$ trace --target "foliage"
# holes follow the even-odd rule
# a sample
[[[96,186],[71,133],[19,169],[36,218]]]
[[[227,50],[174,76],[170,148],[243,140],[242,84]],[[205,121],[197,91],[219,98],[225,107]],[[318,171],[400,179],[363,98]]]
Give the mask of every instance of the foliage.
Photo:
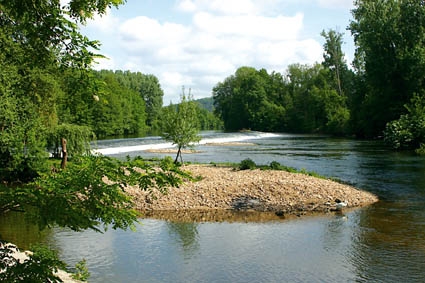
[[[386,128],[384,132],[384,141],[395,149],[409,148],[414,139],[412,131],[412,125],[410,120],[407,115],[401,115],[399,119],[387,123]]]
[[[282,81],[282,76],[268,75],[265,69],[258,71],[250,67],[242,67],[237,70],[235,74],[225,79],[224,82],[218,83],[213,89],[213,93],[215,112],[223,121],[225,130],[231,131],[245,129],[275,131],[281,127],[279,121],[284,111],[284,107],[268,102],[268,97],[272,98],[278,95],[275,90]]]
[[[207,98],[196,99],[195,102],[199,104],[201,108],[205,109],[210,112],[213,112],[214,110],[214,99],[211,97],[205,97]]]
[[[425,144],[421,144],[420,147],[415,150],[416,153],[420,155],[425,155]]]
[[[425,99],[423,95],[415,94],[408,105],[406,107],[408,113],[404,115],[401,115],[399,119],[387,123],[384,133],[384,140],[395,149],[411,149],[413,148],[418,149],[418,153],[421,153],[425,139]]]
[[[347,67],[346,63],[344,59],[344,54],[342,51],[342,40],[343,34],[335,31],[336,30],[330,30],[326,32],[323,30],[320,35],[325,38],[324,51],[325,51],[323,55],[324,59],[322,64],[326,67],[330,69],[331,76],[334,83],[334,89],[338,91],[339,96],[344,96],[343,85],[343,73],[347,71]]]
[[[0,55],[0,164],[0,181],[27,181],[35,177],[41,166],[45,166],[46,157],[46,136],[50,128],[56,125],[58,121],[57,108],[57,99],[63,95],[59,78],[62,71],[68,68],[86,69],[91,63],[95,55],[92,50],[97,50],[98,42],[89,40],[78,32],[78,26],[74,20],[83,20],[98,8],[100,13],[104,13],[106,8],[121,1],[72,0],[67,7],[62,7],[59,1],[35,0],[37,1],[22,0],[24,1],[0,1],[0,47],[2,51]]]
[[[198,106],[198,117],[197,117],[199,121],[200,130],[219,130],[223,129],[223,124],[221,120],[212,112],[209,111],[201,106]]]
[[[328,82],[331,88],[334,92],[328,92],[327,101],[325,101],[325,109],[327,117],[327,121],[324,128],[326,133],[329,133],[335,135],[341,135],[348,134],[350,128],[349,124],[351,116],[347,103],[348,98],[353,97],[352,82],[352,71],[349,70],[344,58],[344,53],[342,52],[343,34],[331,29],[326,32],[324,31],[320,34],[325,38],[323,60],[322,64],[328,72],[329,77]]]
[[[280,163],[276,161],[272,161],[269,166],[270,168],[274,170],[278,170],[281,166],[281,165]]]
[[[68,69],[62,79],[62,83],[65,93],[61,96],[58,108],[59,124],[73,124],[90,127],[97,137],[103,137],[117,135],[141,134],[146,130],[145,119],[145,103],[137,91],[129,87],[127,83],[121,79],[119,75],[111,71],[98,71],[84,72],[74,69]]]
[[[115,229],[119,228],[123,229],[132,228],[138,217],[138,213],[132,209],[133,203],[131,197],[123,191],[125,186],[136,185],[143,190],[155,188],[165,193],[168,186],[179,186],[183,178],[192,179],[190,174],[182,171],[172,161],[165,159],[155,166],[139,157],[122,161],[108,157],[87,155],[75,157],[65,170],[43,174],[32,182],[16,188],[6,187],[0,187],[0,213],[12,210],[26,212],[33,223],[37,223],[40,229],[56,225],[62,227],[67,227],[78,232],[88,228],[98,231],[106,230],[109,226]],[[50,269],[52,265],[44,261],[39,261],[40,267],[40,276],[44,276],[41,268]],[[26,276],[28,268],[17,267],[16,272],[23,272],[22,276]],[[7,261],[7,257],[4,253],[0,258],[0,263]]]
[[[162,136],[165,140],[170,141],[178,147],[178,151],[174,162],[177,163],[179,156],[182,162],[181,149],[190,147],[201,139],[199,135],[198,105],[194,102],[190,92],[187,98],[183,89],[180,103],[176,106],[172,104],[164,109],[162,116]]]
[[[150,75],[145,75],[138,73],[136,75],[141,76],[141,80],[138,91],[145,103],[146,107],[146,113],[147,115],[146,120],[146,124],[150,129],[152,131],[158,130],[158,121],[163,102],[163,91],[157,78],[153,75],[149,74]]]
[[[246,159],[245,159],[240,162],[239,169],[242,170],[252,170],[256,168],[256,164],[255,163],[252,159],[248,158]]]
[[[356,46],[356,52],[355,65],[360,77],[358,88],[362,89],[356,102],[357,113],[360,113],[355,122],[358,135],[362,135],[367,137],[380,136],[387,123],[397,119],[406,112],[404,106],[413,97],[414,93],[421,93],[425,85],[425,6],[422,1],[410,0],[390,0],[386,1],[358,0],[355,3],[355,8],[352,12],[354,18],[349,27],[353,35]]]
[[[21,100],[17,100],[10,94],[0,95],[0,174],[0,181],[18,181],[25,182],[37,176],[37,172],[43,165],[43,161],[46,157],[44,137],[45,129],[42,124],[41,118],[36,114],[31,103],[26,103]]]
[[[64,263],[59,260],[56,252],[42,246],[32,246],[32,252],[27,256],[29,257],[21,262],[12,255],[20,251],[13,245],[4,243],[0,243],[0,270],[7,269],[7,272],[0,272],[0,282],[32,282],[36,283],[55,282],[61,282],[63,281],[54,274],[58,269],[64,269],[65,267]]]
[[[83,230],[88,228],[100,231],[99,225],[103,225],[105,230],[110,224],[113,229],[119,228],[124,229],[130,228],[137,219],[137,212],[132,209],[132,200],[124,191],[124,187],[128,185],[137,185],[144,190],[155,187],[162,191],[166,190],[167,186],[177,186],[181,181],[180,176],[187,176],[181,170],[166,163],[161,163],[159,171],[140,158],[124,161],[120,161],[106,156],[84,156],[74,157],[73,162],[69,163],[67,169],[54,173],[44,174],[27,185],[11,190],[5,190],[0,192],[2,199],[8,199],[14,207],[26,210],[31,213],[33,222],[38,223],[40,228],[53,225],[70,228],[77,231]]]
[[[295,64],[288,67],[286,79],[279,73],[268,74],[265,70],[256,70],[252,68],[244,67],[237,70],[235,74],[227,78],[221,83],[217,84],[213,90],[213,95],[216,114],[223,120],[225,130],[234,130],[249,129],[263,131],[315,132],[320,132],[336,134],[347,134],[349,126],[350,113],[346,105],[346,96],[339,95],[331,78],[329,69],[317,64],[313,66]]]
[[[60,158],[61,138],[65,138],[67,141],[67,151],[69,152],[69,156],[87,154],[89,154],[90,150],[90,141],[95,140],[95,135],[88,126],[79,126],[71,124],[63,124],[52,128],[50,133],[48,137],[48,141],[47,145],[52,151],[52,155],[57,158]]]
[[[86,260],[84,259],[80,261],[75,265],[76,272],[71,275],[72,278],[76,280],[85,281],[89,280],[90,274],[86,265]]]
[[[146,119],[145,123],[149,130],[154,132],[159,130],[159,122],[161,110],[163,102],[163,91],[161,88],[158,78],[151,74],[143,74],[139,72],[121,71],[114,71],[116,72],[102,70],[101,73],[109,73],[113,74],[121,85],[125,87],[138,93],[139,97],[144,101],[146,115]]]
[[[96,74],[98,79],[102,82],[99,88],[99,99],[94,102],[92,110],[92,126],[96,134],[103,137],[107,136],[135,134],[142,133],[145,127],[145,103],[138,92],[127,87],[120,83],[117,77],[113,72],[102,71]]]

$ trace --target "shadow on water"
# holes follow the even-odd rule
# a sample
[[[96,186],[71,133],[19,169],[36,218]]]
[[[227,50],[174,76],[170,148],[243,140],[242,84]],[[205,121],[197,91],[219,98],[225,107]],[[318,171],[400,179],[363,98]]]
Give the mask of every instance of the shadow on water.
[[[423,282],[424,278],[425,262],[425,215],[423,211],[418,211],[408,203],[395,203],[383,201],[367,209],[358,213],[359,228],[353,231],[352,242],[352,251],[349,255],[351,262],[355,268],[359,281],[369,282],[371,281],[375,282],[382,281],[384,277],[386,282]]]
[[[233,210],[221,210],[189,210],[171,211],[171,210],[143,212],[143,218],[148,218],[168,221],[171,222],[181,222],[186,223],[190,222],[195,223],[211,223],[215,222],[238,223],[259,223],[278,222],[289,221],[295,219],[299,219],[300,215],[291,214],[283,215],[273,212],[261,212],[250,210],[243,210],[239,211]],[[323,216],[323,213],[303,212],[303,218],[319,216]],[[334,215],[334,213],[329,213],[326,215]]]
[[[32,223],[27,219],[23,213],[15,212],[11,212],[5,215],[0,214],[0,240],[4,240],[16,244],[19,248],[24,249],[29,249],[31,245],[38,243],[47,242],[49,237],[52,233],[52,230],[46,229],[40,232],[38,225]]]
[[[169,230],[169,233],[176,236],[175,238],[178,244],[180,244],[184,255],[185,259],[191,258],[197,251],[199,249],[198,234],[198,224],[193,222],[173,222],[167,221],[166,224]]]

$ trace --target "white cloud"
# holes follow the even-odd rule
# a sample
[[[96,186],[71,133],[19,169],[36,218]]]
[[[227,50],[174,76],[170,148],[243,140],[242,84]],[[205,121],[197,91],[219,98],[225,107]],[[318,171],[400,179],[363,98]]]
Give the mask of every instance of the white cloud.
[[[233,15],[250,14],[254,14],[258,12],[260,7],[254,3],[256,1],[246,0],[234,0],[230,1],[226,0],[185,0],[177,2],[177,8],[183,11],[188,12],[210,11],[215,13]]]
[[[180,24],[165,22],[167,23],[162,24],[156,20],[143,16],[138,16],[140,17],[133,18],[126,21],[120,26],[119,30],[121,35],[126,41],[139,43],[143,45],[162,46],[176,43],[186,39],[186,38],[190,33],[190,29]]]
[[[109,13],[104,17],[89,23],[91,29],[109,33],[106,49],[111,60],[101,60],[96,68],[121,69],[153,74],[158,77],[165,94],[163,103],[168,104],[170,100],[177,102],[183,85],[191,89],[197,99],[211,95],[212,88],[219,82],[231,75],[241,66],[251,66],[258,69],[264,68],[270,71],[284,72],[288,64],[297,63],[313,63],[322,59],[322,48],[320,43],[315,40],[301,37],[304,27],[304,14],[300,11],[287,16],[281,11],[274,13],[262,13],[283,0],[210,0],[183,0],[177,2],[177,8],[185,13],[187,22],[182,22],[169,18],[161,20],[145,15],[120,20]],[[323,5],[330,4],[330,0],[309,0],[318,1]]]
[[[197,9],[197,7],[195,3],[191,0],[182,0],[184,1],[179,1],[178,5],[177,3],[177,8],[181,10],[182,11],[186,12],[190,12],[191,13],[196,11]]]
[[[350,9],[354,8],[353,2],[355,2],[352,0],[318,0],[319,5],[326,8],[336,8],[338,9],[343,8]]]
[[[95,60],[95,64],[93,65],[94,69],[99,70],[105,69],[109,70],[112,69],[116,69],[117,66],[113,57],[106,54],[102,54],[107,58],[96,58]]]
[[[205,12],[195,14],[193,22],[196,28],[203,32],[210,34],[229,35],[240,37],[245,36],[255,39],[276,40],[283,40],[296,39],[297,35],[302,28],[303,14],[298,14],[293,17],[278,16],[273,18],[253,15],[227,16],[215,16]]]
[[[119,19],[115,17],[108,11],[107,13],[103,15],[95,14],[92,19],[88,21],[91,26],[96,29],[103,33],[110,33],[110,32],[115,30],[115,28],[119,23]]]

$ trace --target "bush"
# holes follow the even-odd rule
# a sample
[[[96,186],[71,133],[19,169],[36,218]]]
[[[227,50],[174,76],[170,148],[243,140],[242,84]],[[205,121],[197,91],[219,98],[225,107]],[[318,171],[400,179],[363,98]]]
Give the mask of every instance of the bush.
[[[421,144],[421,145],[417,150],[416,148],[415,152],[420,155],[425,155],[425,144]]]
[[[387,123],[384,133],[384,138],[387,143],[395,149],[412,149],[416,148],[418,153],[422,154],[424,148],[423,144],[425,140],[425,99],[424,95],[419,95],[415,94],[412,98],[409,104],[405,105],[408,113],[404,115],[401,115],[399,119]]]
[[[73,278],[73,279],[82,281],[86,281],[88,280],[90,276],[90,272],[88,270],[85,259],[84,259],[80,261],[75,265],[76,272],[70,276]]]
[[[256,165],[254,161],[249,158],[246,159],[241,161],[239,167],[240,170],[249,170],[247,169],[251,170],[256,168]]]
[[[401,115],[400,119],[392,121],[386,124],[386,128],[384,132],[384,138],[385,142],[393,148],[398,149],[409,148],[414,140],[414,136],[412,132],[412,124],[410,120],[408,115]]]
[[[270,164],[270,168],[274,170],[279,170],[281,169],[281,165],[280,163],[276,161],[272,161]]]

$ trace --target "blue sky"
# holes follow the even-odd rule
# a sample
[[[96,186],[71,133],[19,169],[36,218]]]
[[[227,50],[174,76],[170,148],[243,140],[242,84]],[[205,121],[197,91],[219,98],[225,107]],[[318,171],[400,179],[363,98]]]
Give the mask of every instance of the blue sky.
[[[100,60],[95,69],[116,69],[136,71],[157,76],[164,91],[164,103],[178,102],[182,87],[191,88],[195,99],[210,96],[213,87],[235,72],[240,66],[249,66],[284,73],[288,65],[294,63],[311,64],[322,61],[322,46],[324,41],[320,34],[322,30],[335,29],[345,34],[343,48],[348,63],[352,62],[354,50],[352,37],[346,29],[351,19],[352,0],[127,0],[126,4],[110,11],[102,17],[97,16],[81,29],[91,39],[98,39],[102,44],[100,52],[108,57],[108,60]]]

